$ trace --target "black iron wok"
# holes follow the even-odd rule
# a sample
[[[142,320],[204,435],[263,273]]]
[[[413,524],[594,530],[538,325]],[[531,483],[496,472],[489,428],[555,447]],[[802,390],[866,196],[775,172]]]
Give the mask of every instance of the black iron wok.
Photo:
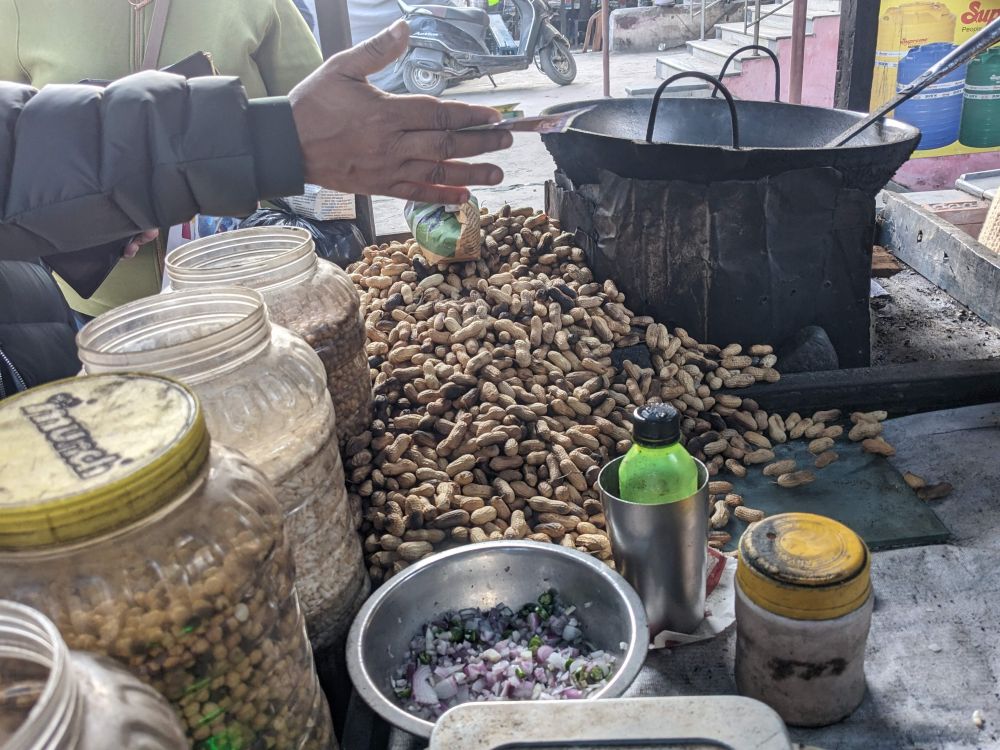
[[[593,109],[577,117],[567,131],[541,136],[558,167],[576,186],[599,182],[598,170],[606,170],[623,177],[651,180],[681,180],[704,183],[732,180],[753,180],[802,168],[829,166],[839,170],[850,185],[874,196],[913,152],[921,136],[918,129],[890,118],[872,126],[843,147],[829,148],[823,145],[867,115],[848,111],[774,102],[736,101],[726,98],[663,98],[659,103],[650,142],[645,139],[654,97],[591,100],[558,105],[542,112],[547,115],[584,107]],[[734,133],[730,105],[734,108],[738,123],[738,148],[733,148]]]

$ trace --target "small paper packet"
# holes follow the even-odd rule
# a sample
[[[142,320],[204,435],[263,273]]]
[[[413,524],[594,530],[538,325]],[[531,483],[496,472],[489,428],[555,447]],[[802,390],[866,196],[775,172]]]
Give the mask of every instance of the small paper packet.
[[[460,206],[408,202],[404,208],[404,217],[425,258],[432,263],[477,260],[480,256],[481,238],[480,234],[481,216],[477,199],[472,195],[468,202]]]

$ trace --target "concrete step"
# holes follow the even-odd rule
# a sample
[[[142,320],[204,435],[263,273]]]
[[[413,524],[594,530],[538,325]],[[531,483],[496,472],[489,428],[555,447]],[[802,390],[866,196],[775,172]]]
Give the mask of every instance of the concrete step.
[[[809,0],[808,2],[806,15],[807,19],[812,19],[839,15],[841,12],[841,3],[837,0]],[[776,7],[780,4],[775,4],[768,6],[762,6],[761,11],[762,15],[768,13],[772,8],[777,8],[774,12],[772,17],[780,17],[784,16],[790,18],[793,14],[793,3],[781,8]]]
[[[717,62],[704,60],[688,53],[658,57],[656,64],[656,75],[658,79],[663,80],[680,72],[698,71],[713,76],[718,76],[723,59]],[[732,65],[726,73],[726,78],[740,74],[738,70],[734,70]],[[683,83],[690,84],[697,83],[696,79],[687,80],[683,79],[677,84]]]
[[[726,59],[740,47],[736,45],[721,39],[707,39],[705,40],[696,40],[687,42],[687,49],[694,57],[707,63],[716,65],[716,69],[720,70]],[[746,51],[740,53],[729,66],[729,71],[741,72],[741,61],[749,57],[753,57],[753,51]]]
[[[679,81],[667,87],[662,96],[675,98],[688,97],[707,97],[711,88],[708,85],[698,81],[685,82]],[[635,86],[628,86],[625,90],[628,97],[651,97],[655,94],[659,81],[655,84],[639,84]]]
[[[773,18],[767,18],[760,25],[759,39],[758,43],[777,52],[779,40],[791,38],[791,26]],[[753,44],[753,26],[748,26],[745,31],[743,22],[720,23],[715,26],[717,37],[723,41],[731,44],[735,47]],[[807,36],[812,34],[811,22],[807,21],[806,30]]]
[[[656,77],[662,81],[679,72],[698,71],[717,77],[725,61],[736,49],[754,43],[753,26],[746,29],[741,21],[716,24],[716,38],[686,42],[686,52],[664,55],[656,59]],[[792,4],[780,9],[777,4],[761,5],[761,14],[765,15],[774,10],[773,14],[767,16],[760,24],[758,44],[777,52],[780,40],[791,37]],[[840,0],[809,0],[807,10],[806,35],[812,36],[814,19],[840,15]],[[708,96],[711,86],[696,80],[682,80],[669,86],[666,94],[680,96]],[[726,70],[726,78],[742,74],[742,61],[754,56],[751,50],[739,54]],[[656,87],[637,86],[627,90],[630,96],[652,95]]]

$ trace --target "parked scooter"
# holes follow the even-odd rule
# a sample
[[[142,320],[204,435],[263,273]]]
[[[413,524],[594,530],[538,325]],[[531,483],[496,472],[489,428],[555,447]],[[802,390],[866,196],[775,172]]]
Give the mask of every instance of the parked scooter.
[[[576,75],[576,66],[568,41],[550,22],[553,13],[544,0],[511,0],[519,16],[520,39],[513,40],[501,16],[487,14],[483,9],[434,5],[409,6],[403,0],[397,0],[411,31],[408,51],[399,62],[407,91],[416,94],[439,95],[449,86],[458,82],[496,74],[527,69],[534,62],[555,84],[566,85],[572,83]]]

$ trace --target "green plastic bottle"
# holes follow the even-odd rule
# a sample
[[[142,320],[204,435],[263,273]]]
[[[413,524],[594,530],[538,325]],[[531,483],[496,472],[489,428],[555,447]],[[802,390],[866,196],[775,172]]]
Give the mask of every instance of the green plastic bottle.
[[[696,462],[680,443],[680,418],[677,410],[668,404],[651,404],[638,407],[633,415],[634,431],[634,443],[623,459],[619,468],[619,495],[622,500],[642,504],[663,504],[685,499],[698,491],[698,471]]]

